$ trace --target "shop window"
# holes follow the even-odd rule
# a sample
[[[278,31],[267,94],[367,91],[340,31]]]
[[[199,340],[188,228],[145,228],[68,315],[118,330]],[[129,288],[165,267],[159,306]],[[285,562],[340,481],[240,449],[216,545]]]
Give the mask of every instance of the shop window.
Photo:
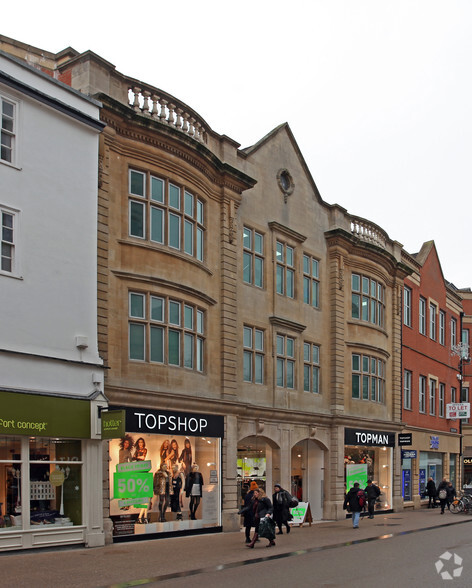
[[[368,478],[381,489],[381,493],[375,504],[375,510],[387,510],[392,508],[392,462],[392,447],[354,446],[346,445],[344,461],[345,467],[345,476],[347,489],[351,488],[355,481],[360,482],[361,487],[365,488]]]
[[[202,372],[204,368],[204,346],[205,314],[203,310],[195,306],[181,301],[154,295],[135,292],[129,292],[129,356],[131,360],[145,361],[166,364]]]
[[[113,533],[115,537],[132,536],[138,535],[209,528],[220,525],[220,488],[219,471],[220,439],[205,437],[171,436],[135,433],[126,433],[124,438],[109,441],[110,465],[110,514],[114,527]]]
[[[385,304],[385,289],[382,284],[366,276],[356,274],[352,274],[351,284],[352,294],[352,318],[371,323],[382,327],[384,326]]]
[[[0,533],[6,531],[16,531],[23,528],[22,511],[22,507],[23,503],[21,489],[21,481],[23,468],[21,456],[21,439],[10,437],[0,437]]]
[[[366,355],[352,354],[352,398],[362,400],[385,403],[385,362],[377,358]]]
[[[182,251],[186,254],[198,260],[203,262],[204,248],[204,202],[190,191],[173,183],[165,178],[161,178],[137,170],[129,169],[129,236],[168,246],[169,248]]]

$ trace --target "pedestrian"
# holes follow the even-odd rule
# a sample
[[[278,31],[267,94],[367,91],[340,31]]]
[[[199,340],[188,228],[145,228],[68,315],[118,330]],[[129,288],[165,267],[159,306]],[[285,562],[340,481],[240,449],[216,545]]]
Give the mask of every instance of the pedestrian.
[[[290,509],[289,504],[291,499],[291,495],[287,491],[282,488],[280,484],[274,484],[274,493],[272,499],[273,506],[274,520],[279,530],[277,534],[283,534],[282,525],[285,525],[287,534],[290,533],[290,526],[288,521],[290,520]]]
[[[243,515],[244,519],[245,537],[245,543],[251,543],[250,534],[251,527],[253,526],[253,513],[251,508],[251,504],[254,493],[254,490],[258,490],[258,486],[255,481],[251,481],[249,489],[244,498],[244,504],[239,513]]]
[[[343,509],[347,509],[348,505],[350,511],[352,514],[352,521],[354,529],[359,529],[359,524],[360,514],[364,508],[365,504],[365,492],[361,490],[358,482],[356,482],[346,495],[344,502]]]
[[[447,496],[446,501],[448,510],[450,511],[450,506],[454,499],[455,499],[456,491],[452,483],[453,482],[448,482],[446,490],[447,492]]]
[[[259,536],[259,529],[262,519],[266,518],[270,518],[273,513],[273,507],[271,502],[262,489],[260,488],[254,490],[251,506],[255,530],[252,542],[246,545],[249,548],[253,548]],[[275,546],[275,539],[268,539],[269,543],[266,547]]]
[[[365,491],[367,497],[368,507],[369,519],[374,519],[374,512],[375,504],[377,499],[381,493],[380,488],[376,485],[369,479],[366,486]]]
[[[428,480],[426,487],[426,491],[429,498],[428,507],[429,508],[435,508],[437,507],[436,502],[436,486],[434,481],[432,477],[429,477]]]
[[[440,514],[444,514],[446,504],[447,500],[447,488],[448,482],[446,478],[442,478],[444,479],[438,484],[437,491],[437,495],[439,499],[441,511]]]

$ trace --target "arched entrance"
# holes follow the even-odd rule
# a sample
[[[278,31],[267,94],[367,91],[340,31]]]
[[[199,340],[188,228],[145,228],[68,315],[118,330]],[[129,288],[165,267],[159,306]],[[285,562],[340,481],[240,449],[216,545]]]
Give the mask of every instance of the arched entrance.
[[[272,489],[274,481],[274,476],[278,478],[280,467],[280,451],[277,445],[271,440],[265,437],[259,436],[249,436],[238,442],[237,451],[237,470],[238,492],[238,504],[240,504],[248,490],[251,481],[255,481],[259,487],[263,488],[270,498],[272,495]]]
[[[290,490],[292,494],[297,497],[299,501],[309,502],[313,519],[320,521],[323,517],[324,489],[325,476],[324,473],[324,450],[316,441],[309,439],[303,439],[295,444],[292,448],[291,455],[291,486]]]

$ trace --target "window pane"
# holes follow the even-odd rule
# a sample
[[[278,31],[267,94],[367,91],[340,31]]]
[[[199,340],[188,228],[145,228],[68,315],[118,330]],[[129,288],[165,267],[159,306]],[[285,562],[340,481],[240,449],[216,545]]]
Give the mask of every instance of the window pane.
[[[186,333],[184,336],[184,367],[193,369],[194,342],[194,336],[190,334]]]
[[[255,233],[254,238],[254,251],[259,254],[263,254],[263,236],[257,233]]]
[[[278,357],[277,362],[277,386],[282,387],[284,386],[284,361]]]
[[[163,203],[164,201],[164,184],[163,180],[151,176],[151,199]]]
[[[163,328],[151,326],[150,333],[150,361],[155,362],[164,363],[164,349]]]
[[[310,259],[307,255],[303,255],[303,272],[306,274],[310,273],[309,272]]]
[[[203,261],[203,230],[199,228],[197,228],[196,239],[196,257],[199,261]]]
[[[173,214],[169,214],[169,246],[176,248],[176,249],[180,249],[180,217]]]
[[[199,372],[203,371],[203,349],[204,343],[202,339],[198,338],[197,339],[197,349],[196,361],[197,363],[196,368]]]
[[[263,382],[263,355],[259,354],[255,354],[255,383],[262,384]]]
[[[367,399],[368,401],[369,395],[369,376],[363,375],[363,383],[362,381],[363,388],[362,395],[363,399]]]
[[[277,354],[282,355],[284,355],[284,338],[281,336],[277,336]]]
[[[304,365],[304,391],[310,392],[311,371],[310,366],[306,365]]]
[[[193,318],[193,308],[186,305],[184,307],[184,327],[187,329],[193,330],[194,329]]]
[[[352,277],[352,290],[356,292],[359,292],[360,290],[360,276],[355,274],[353,274]]]
[[[145,176],[143,173],[131,170],[130,173],[130,186],[129,190],[131,194],[139,195],[145,197]]]
[[[304,303],[309,304],[310,302],[310,279],[304,276],[303,281],[303,297]]]
[[[360,371],[360,356],[358,355],[353,355],[352,358],[352,370],[355,371]]]
[[[179,325],[181,324],[180,313],[180,303],[173,301],[169,301],[169,322],[170,324]]]
[[[319,276],[318,274],[319,268],[319,263],[318,261],[313,259],[312,262],[312,276],[316,278],[320,277]]]
[[[358,399],[360,398],[360,376],[353,373],[352,378],[352,397]]]
[[[251,348],[252,350],[252,329],[247,327],[244,327],[243,332],[243,343],[244,347]]]
[[[313,393],[319,394],[319,368],[317,367],[313,367]]]
[[[278,262],[282,262],[284,261],[283,252],[284,247],[282,243],[278,242],[276,244],[276,259]]]
[[[203,202],[199,200],[197,200],[197,222],[201,224],[203,224]]]
[[[243,278],[244,282],[248,283],[252,283],[252,258],[251,254],[244,252],[243,255]]]
[[[276,289],[277,293],[282,294],[284,293],[283,284],[284,269],[281,265],[277,265],[276,276]]]
[[[294,357],[294,340],[290,338],[287,338],[286,343],[286,347],[287,351],[286,353],[288,357]]]
[[[308,343],[304,343],[303,347],[304,359],[305,362],[311,362],[311,345]]]
[[[319,364],[319,347],[315,345],[313,347],[313,363]]]
[[[359,319],[360,317],[360,296],[357,294],[352,294],[352,318],[355,318]]]
[[[369,311],[369,299],[363,296],[362,299],[362,320],[368,321]]]
[[[152,296],[151,297],[151,320],[162,322],[164,319],[164,299]]]
[[[137,318],[145,318],[144,305],[144,295],[132,293],[130,295],[130,305],[129,316]]]
[[[175,209],[180,210],[180,188],[172,184],[169,184],[169,205]]]
[[[184,250],[188,255],[193,255],[193,224],[185,219],[184,226]]]
[[[376,400],[376,388],[377,382],[376,378],[371,378],[371,400],[374,401]]]
[[[255,329],[255,344],[254,346],[256,350],[262,351],[263,349],[263,331]]]
[[[312,283],[312,306],[316,307],[316,309],[319,305],[319,286],[318,282],[314,281]]]
[[[293,248],[287,246],[286,249],[286,262],[288,266],[292,267],[293,265]]]
[[[180,333],[177,331],[169,330],[169,365],[180,365]]]
[[[289,389],[294,387],[294,362],[290,361],[287,361],[287,381],[286,385]]]
[[[151,240],[159,243],[163,243],[163,222],[164,214],[163,210],[155,207],[151,207]]]
[[[130,345],[129,352],[130,359],[140,360],[144,360],[145,356],[145,344],[144,339],[145,329],[144,325],[138,324],[130,324],[130,328],[129,335],[130,336],[129,345]]]
[[[130,235],[133,236],[143,238],[144,236],[144,204],[133,201],[130,201]]]
[[[243,247],[248,249],[252,249],[252,231],[244,226],[243,233]]]
[[[261,287],[263,286],[263,261],[260,257],[255,257],[254,262],[255,266],[254,269],[254,285]]]
[[[204,322],[203,324],[204,317],[203,312],[197,310],[197,333],[202,334],[203,334],[204,330]]]
[[[294,274],[293,270],[291,270],[287,269],[287,290],[286,295],[293,298],[294,296]]]
[[[185,197],[184,195],[185,200],[184,209],[185,214],[189,216],[194,217],[194,199],[193,195],[187,192],[185,192]]]
[[[250,352],[245,351],[243,355],[243,375],[244,381],[248,382],[252,382],[252,353]]]
[[[362,293],[368,295],[369,293],[369,279],[365,277],[362,277]]]

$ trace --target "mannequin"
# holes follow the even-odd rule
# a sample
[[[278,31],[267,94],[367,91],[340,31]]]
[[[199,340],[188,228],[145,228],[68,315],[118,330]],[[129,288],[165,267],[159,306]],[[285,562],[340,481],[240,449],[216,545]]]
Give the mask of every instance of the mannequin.
[[[166,522],[165,515],[169,501],[169,476],[167,470],[167,465],[164,463],[162,463],[158,471],[154,474],[153,485],[153,490],[155,495],[159,497],[159,504],[160,522]]]
[[[200,500],[202,496],[202,489],[204,484],[202,475],[199,471],[199,467],[195,462],[191,468],[191,472],[187,478],[186,489],[186,496],[190,498],[190,517],[192,520],[196,520],[196,512],[200,503]]]
[[[183,474],[180,470],[180,466],[176,464],[172,468],[172,473],[170,495],[170,499],[171,511],[177,513],[176,520],[183,520],[182,511],[183,502],[183,498],[182,494],[185,483],[185,479]]]

